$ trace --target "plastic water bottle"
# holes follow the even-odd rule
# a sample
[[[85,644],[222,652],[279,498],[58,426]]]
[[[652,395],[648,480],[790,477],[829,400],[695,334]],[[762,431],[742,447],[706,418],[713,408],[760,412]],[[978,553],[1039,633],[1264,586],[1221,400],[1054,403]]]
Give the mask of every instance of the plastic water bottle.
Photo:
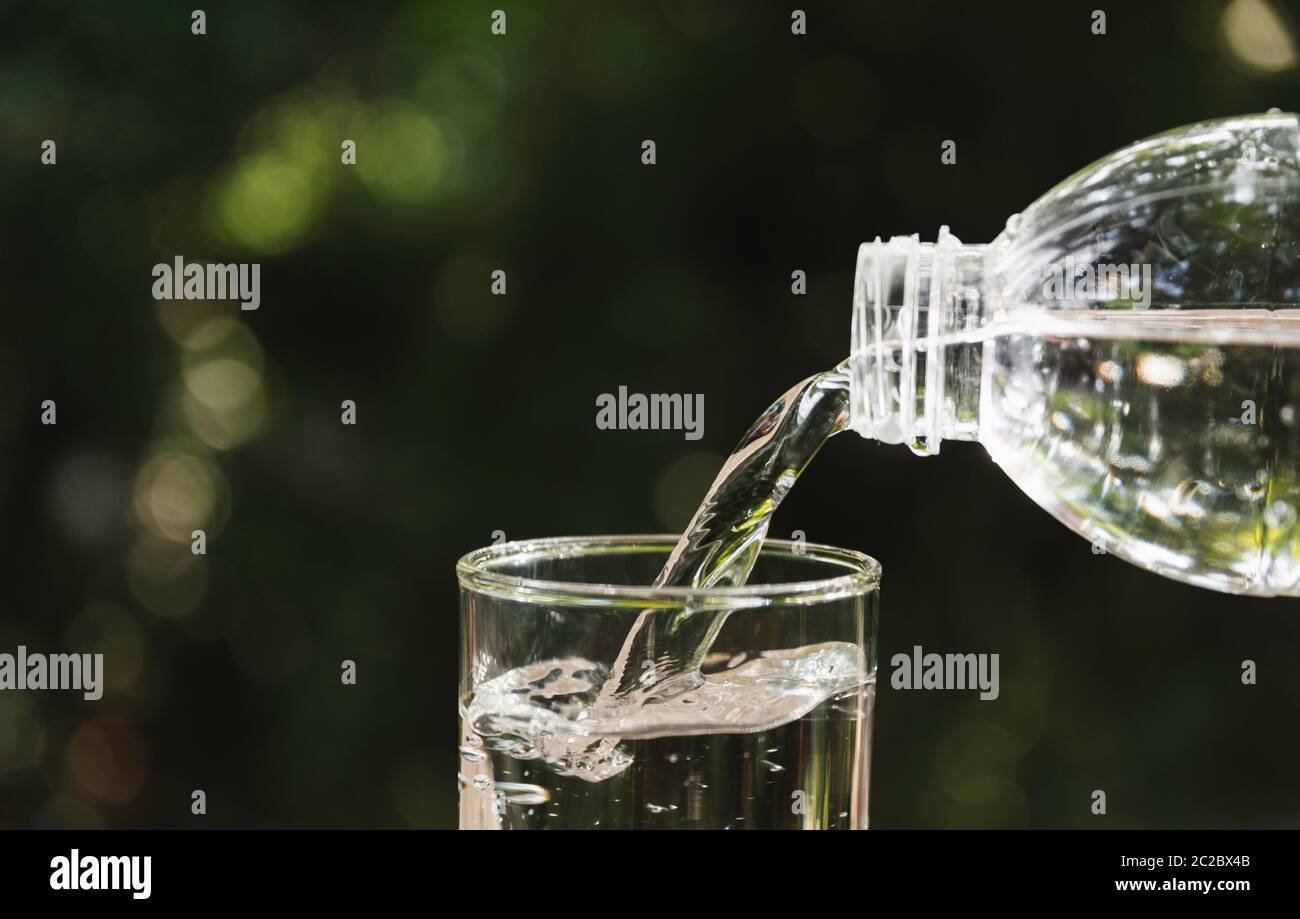
[[[992,244],[966,245],[942,227],[934,244],[903,236],[862,245],[856,269],[850,374],[850,425],[863,436],[933,454],[945,440],[977,441],[1028,496],[1095,546],[1155,572],[1196,585],[1239,594],[1300,596],[1300,170],[1297,165],[1300,127],[1294,114],[1271,112],[1179,128],[1121,149],[1075,174],[1011,219]]]

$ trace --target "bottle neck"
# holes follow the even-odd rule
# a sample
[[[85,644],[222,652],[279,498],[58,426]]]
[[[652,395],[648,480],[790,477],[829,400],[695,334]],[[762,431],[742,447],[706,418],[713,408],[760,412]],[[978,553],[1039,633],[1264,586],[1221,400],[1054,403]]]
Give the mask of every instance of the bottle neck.
[[[988,322],[984,279],[988,245],[964,245],[943,226],[935,243],[920,243],[916,235],[862,244],[858,254],[854,291],[850,369],[850,426],[862,436],[887,443],[905,443],[920,455],[937,454],[942,440],[977,440],[983,343],[979,330]]]

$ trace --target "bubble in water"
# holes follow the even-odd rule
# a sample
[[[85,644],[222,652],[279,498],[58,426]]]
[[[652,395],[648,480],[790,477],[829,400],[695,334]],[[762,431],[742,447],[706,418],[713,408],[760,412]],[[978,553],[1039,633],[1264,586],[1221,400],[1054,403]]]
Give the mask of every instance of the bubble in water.
[[[1288,530],[1295,524],[1297,516],[1296,508],[1290,503],[1282,500],[1278,500],[1270,504],[1264,516],[1265,522],[1271,530]]]
[[[506,803],[516,805],[541,805],[549,802],[550,798],[549,792],[541,786],[524,783],[517,783],[497,782],[496,787],[499,795]]]
[[[491,784],[491,780],[487,775],[479,774],[473,777],[472,781],[473,787],[477,790],[487,790]]]
[[[678,810],[676,805],[661,805],[647,802],[645,807],[648,811],[654,814],[660,814]]]
[[[760,762],[766,767],[769,772],[776,773],[786,771],[784,766],[765,759]]]

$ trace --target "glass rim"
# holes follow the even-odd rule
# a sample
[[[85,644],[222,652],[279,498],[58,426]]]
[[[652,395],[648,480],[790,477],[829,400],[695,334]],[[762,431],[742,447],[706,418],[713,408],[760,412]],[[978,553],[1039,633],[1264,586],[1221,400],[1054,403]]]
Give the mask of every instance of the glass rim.
[[[765,539],[759,552],[766,554],[773,552],[802,560],[819,561],[845,569],[844,573],[810,580],[708,588],[608,584],[579,581],[561,581],[523,577],[492,570],[493,564],[532,557],[572,558],[633,551],[670,551],[680,537],[672,534],[640,534],[549,537],[508,542],[476,549],[459,558],[455,569],[462,589],[522,600],[566,602],[577,605],[618,606],[625,600],[640,605],[677,606],[689,598],[694,605],[759,606],[781,603],[819,603],[878,590],[882,573],[881,563],[861,552],[822,544],[778,539]]]

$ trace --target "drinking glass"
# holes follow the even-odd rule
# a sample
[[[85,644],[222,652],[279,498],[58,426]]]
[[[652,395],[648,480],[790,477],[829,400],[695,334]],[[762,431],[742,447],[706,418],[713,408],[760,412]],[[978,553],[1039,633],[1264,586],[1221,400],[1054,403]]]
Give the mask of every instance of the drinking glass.
[[[544,539],[496,545],[468,553],[456,566],[460,587],[460,826],[478,829],[603,828],[834,829],[867,827],[870,747],[876,674],[879,563],[859,552],[795,541],[766,540],[745,586],[703,589],[651,586],[677,540],[672,536],[599,536]],[[633,692],[610,693],[628,668],[637,668]]]

